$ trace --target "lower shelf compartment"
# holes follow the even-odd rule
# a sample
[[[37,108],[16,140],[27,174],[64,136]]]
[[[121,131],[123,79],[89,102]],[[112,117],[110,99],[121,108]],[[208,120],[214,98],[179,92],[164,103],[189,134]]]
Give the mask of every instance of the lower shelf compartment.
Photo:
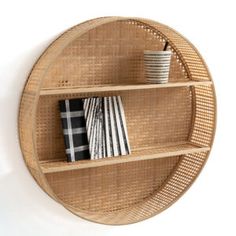
[[[87,168],[98,167],[123,163],[136,161],[153,159],[170,157],[172,156],[176,156],[194,153],[210,151],[210,147],[197,145],[193,143],[187,142],[174,142],[176,143],[171,143],[159,146],[143,148],[139,150],[134,150],[131,155],[105,158],[96,160],[83,160],[71,163],[64,160],[48,160],[40,161],[41,168],[44,173],[50,173],[66,171],[81,169]]]

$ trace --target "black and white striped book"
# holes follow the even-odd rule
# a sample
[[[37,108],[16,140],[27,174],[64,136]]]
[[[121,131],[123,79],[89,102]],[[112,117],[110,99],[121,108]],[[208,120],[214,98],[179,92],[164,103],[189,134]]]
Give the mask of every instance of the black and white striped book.
[[[131,153],[131,151],[129,143],[127,127],[126,122],[124,109],[122,103],[121,97],[119,96],[116,97],[116,98],[118,106],[118,112],[120,119],[120,123],[121,121],[120,125],[121,127],[123,140],[125,148],[125,154],[120,154],[122,155],[126,155]]]
[[[130,154],[130,148],[129,144],[124,111],[122,103],[120,96],[108,96],[110,97],[96,98],[88,98],[84,100],[84,106],[86,123],[91,159],[100,159],[100,158],[117,156],[126,155]]]

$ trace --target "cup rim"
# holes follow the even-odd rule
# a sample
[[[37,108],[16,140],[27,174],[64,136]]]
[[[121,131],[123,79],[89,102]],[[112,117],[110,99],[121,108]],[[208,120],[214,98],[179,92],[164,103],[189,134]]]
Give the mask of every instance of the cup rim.
[[[144,54],[170,54],[173,52],[169,51],[164,51],[150,50],[144,50]]]

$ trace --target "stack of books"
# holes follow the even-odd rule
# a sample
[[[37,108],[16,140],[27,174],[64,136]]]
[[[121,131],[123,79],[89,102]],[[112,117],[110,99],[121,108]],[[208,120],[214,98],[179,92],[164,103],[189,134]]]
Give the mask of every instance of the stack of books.
[[[124,110],[120,96],[111,96],[109,97],[94,97],[59,101],[61,117],[67,156],[67,160],[70,162],[86,159],[96,159],[126,155],[131,154],[127,130]]]

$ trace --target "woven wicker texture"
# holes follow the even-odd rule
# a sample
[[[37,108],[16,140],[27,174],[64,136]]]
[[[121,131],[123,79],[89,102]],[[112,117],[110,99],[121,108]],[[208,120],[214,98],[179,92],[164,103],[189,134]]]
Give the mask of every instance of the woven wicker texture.
[[[215,129],[216,109],[214,87],[205,63],[193,45],[175,31],[164,25],[145,19],[113,17],[106,17],[85,22],[68,30],[49,46],[34,66],[24,89],[20,106],[19,123],[19,128],[21,147],[27,166],[39,185],[52,197],[74,213],[88,220],[106,224],[127,224],[143,220],[161,212],[172,204],[188,189],[202,169],[210,152],[214,136]],[[95,96],[121,95],[123,100],[132,155],[128,156],[89,161],[81,161],[74,163],[66,163],[66,157],[58,105],[58,100],[69,98]],[[172,51],[169,83],[164,85],[147,85],[144,73],[143,50],[162,50],[167,40],[168,44],[168,50]]]

